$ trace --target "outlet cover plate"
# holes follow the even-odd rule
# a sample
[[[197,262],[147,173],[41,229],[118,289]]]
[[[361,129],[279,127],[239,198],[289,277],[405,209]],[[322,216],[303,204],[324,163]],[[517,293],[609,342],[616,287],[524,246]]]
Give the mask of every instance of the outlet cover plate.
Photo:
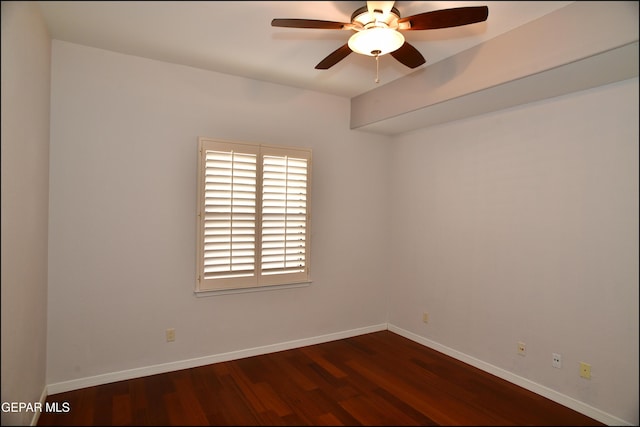
[[[558,369],[562,367],[562,358],[560,354],[558,353],[552,353],[552,367],[557,368],[559,368]]]
[[[526,355],[526,344],[523,342],[518,342],[517,350],[519,355],[524,356]]]

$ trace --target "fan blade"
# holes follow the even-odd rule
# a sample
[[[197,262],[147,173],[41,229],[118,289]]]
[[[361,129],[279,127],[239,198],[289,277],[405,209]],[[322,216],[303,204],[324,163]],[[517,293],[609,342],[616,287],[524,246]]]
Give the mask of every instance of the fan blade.
[[[326,57],[319,63],[315,67],[315,69],[322,69],[324,70],[329,68],[336,64],[343,59],[349,55],[353,51],[349,48],[348,44],[344,44],[344,45],[337,49]]]
[[[473,7],[464,7],[440,10],[427,12],[399,19],[398,21],[399,29],[410,30],[418,30],[437,29],[453,27],[471,24],[484,21],[488,18],[488,6],[475,6]],[[411,25],[407,28],[403,28],[403,23],[408,23]]]
[[[425,59],[419,51],[412,45],[405,41],[403,45],[398,49],[390,53],[394,58],[403,64],[410,68],[415,68],[425,63]]]
[[[307,19],[272,19],[271,25],[275,27],[306,28],[319,29],[334,29],[338,30],[345,29],[350,29],[354,26],[349,23],[343,23],[331,21]]]

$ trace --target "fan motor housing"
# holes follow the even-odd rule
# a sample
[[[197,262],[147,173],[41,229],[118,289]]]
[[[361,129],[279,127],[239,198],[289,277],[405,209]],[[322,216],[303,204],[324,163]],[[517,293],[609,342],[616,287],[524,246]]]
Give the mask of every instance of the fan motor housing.
[[[400,17],[400,13],[397,8],[393,7],[387,17],[383,22],[376,19],[372,20],[372,18],[367,6],[356,9],[351,16],[351,22],[358,27],[368,28],[376,26],[380,26],[381,22],[386,27],[395,29],[398,25],[397,22]],[[378,11],[381,16],[383,11]]]

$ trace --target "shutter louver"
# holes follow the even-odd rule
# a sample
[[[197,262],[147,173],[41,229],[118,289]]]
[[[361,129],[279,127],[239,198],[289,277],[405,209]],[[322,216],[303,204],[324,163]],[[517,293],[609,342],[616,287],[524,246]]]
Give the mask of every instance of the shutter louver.
[[[307,204],[307,160],[298,158],[264,155],[263,160],[262,223],[262,232],[261,271],[263,275],[304,272],[306,268]]]
[[[256,154],[213,151],[206,150],[204,210],[204,279],[243,277],[255,276],[256,214]]]

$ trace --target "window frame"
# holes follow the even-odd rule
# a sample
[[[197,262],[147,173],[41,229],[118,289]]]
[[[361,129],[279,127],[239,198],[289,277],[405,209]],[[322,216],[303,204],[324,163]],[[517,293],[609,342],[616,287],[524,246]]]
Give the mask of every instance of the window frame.
[[[197,168],[198,172],[197,193],[197,224],[196,279],[195,294],[222,293],[268,289],[273,289],[277,287],[306,284],[311,282],[310,276],[311,198],[311,184],[312,152],[311,148],[246,142],[229,141],[205,137],[198,137],[198,159]],[[253,268],[252,275],[241,277],[210,278],[205,277],[205,225],[208,221],[205,217],[207,158],[207,152],[232,153],[256,155],[255,178],[255,203]],[[298,234],[303,235],[304,245],[303,250],[300,254],[304,253],[303,266],[300,266],[301,271],[263,274],[262,266],[263,262],[263,187],[264,183],[263,168],[265,156],[281,159],[289,158],[293,160],[302,159],[306,160],[306,186],[304,186],[304,195],[297,194],[304,199],[304,213],[298,213],[298,223],[300,215],[304,215],[304,231]],[[287,228],[283,233],[285,249],[287,245]],[[289,188],[288,183],[285,190],[285,194]],[[286,251],[283,257],[287,258]],[[209,220],[211,226],[213,221]]]

